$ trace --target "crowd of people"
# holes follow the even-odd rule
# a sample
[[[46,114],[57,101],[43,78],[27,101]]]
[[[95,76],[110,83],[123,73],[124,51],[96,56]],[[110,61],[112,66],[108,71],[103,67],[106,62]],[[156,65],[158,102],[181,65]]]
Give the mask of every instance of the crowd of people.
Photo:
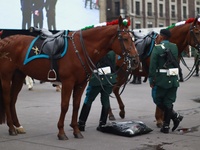
[[[99,1],[97,0],[85,0],[85,8],[87,8],[88,4],[89,1],[89,5],[90,9],[94,9],[92,8],[97,9],[99,8]],[[94,2],[93,3],[93,1],[94,1]]]
[[[44,15],[43,11],[46,10],[47,23],[49,31],[50,30],[56,30],[56,21],[55,17],[56,15],[56,6],[57,0],[20,0],[21,5],[22,17],[22,29],[28,29],[31,27],[32,23],[34,27],[43,28],[43,25]]]

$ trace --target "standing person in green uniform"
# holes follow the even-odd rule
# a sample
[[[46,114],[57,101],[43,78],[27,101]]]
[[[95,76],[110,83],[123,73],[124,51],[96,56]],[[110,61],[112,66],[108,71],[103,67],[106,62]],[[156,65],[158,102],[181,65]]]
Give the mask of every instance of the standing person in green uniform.
[[[110,103],[109,96],[112,92],[113,84],[117,83],[116,82],[116,74],[114,74],[115,70],[115,63],[116,65],[115,57],[115,53],[112,51],[111,51],[96,64],[97,70],[94,70],[94,72],[89,82],[89,84],[86,90],[86,95],[79,118],[79,120],[78,122],[80,131],[85,131],[85,126],[91,107],[92,103],[100,92],[101,96],[100,97],[101,100],[102,108],[99,122],[99,126],[97,128],[98,131],[101,131],[101,127],[106,124],[107,120],[108,112],[110,108]]]
[[[195,66],[195,75],[194,76],[198,77],[199,75],[199,64],[200,66],[199,59],[199,54],[198,50],[193,47],[191,47],[193,53]]]
[[[171,60],[172,58],[174,59],[169,61],[174,61],[178,62],[178,49],[176,45],[176,44],[169,42],[169,39],[171,35],[170,31],[166,29],[161,29],[160,34],[158,41],[159,44],[155,46],[152,52],[150,61],[149,76],[149,80],[150,86],[152,89],[152,95],[154,102],[164,113],[164,121],[160,131],[164,133],[169,133],[170,125],[170,121],[172,118],[174,125],[171,131],[173,131],[178,127],[180,122],[182,121],[183,117],[173,110],[173,104],[176,100],[177,90],[179,86],[178,73],[178,68],[175,67],[173,63],[168,63],[169,58],[168,58],[166,54],[166,50],[170,50],[171,51]]]

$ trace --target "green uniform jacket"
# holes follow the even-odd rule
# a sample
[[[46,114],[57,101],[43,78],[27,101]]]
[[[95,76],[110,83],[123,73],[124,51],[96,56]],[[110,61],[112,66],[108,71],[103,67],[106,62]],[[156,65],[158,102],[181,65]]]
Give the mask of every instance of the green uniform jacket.
[[[116,74],[112,74],[115,72],[113,70],[112,73],[109,74],[104,75],[100,75],[100,77],[96,72],[96,75],[93,74],[89,82],[89,86],[97,86],[106,85],[113,86],[109,83],[115,84],[116,83],[116,79],[117,75]],[[108,60],[109,58],[109,63],[113,64],[112,65],[112,69],[113,67],[115,70],[116,63],[115,55],[116,56],[114,52],[112,51],[111,51],[107,54]],[[104,66],[100,66],[102,67],[111,66],[109,65],[104,64],[106,65]]]
[[[163,73],[159,72],[159,69],[166,69],[162,67],[165,64],[166,60],[162,57],[160,56],[165,53],[163,52],[165,51],[161,46],[162,43],[163,45],[164,43],[165,48],[169,48],[171,51],[173,55],[177,60],[178,58],[178,49],[175,43],[170,43],[170,42],[166,40],[164,40],[159,45],[155,45],[151,55],[150,61],[149,74],[149,79],[150,85],[155,85],[163,88],[168,89],[172,87],[179,87],[179,82],[178,77],[177,75],[173,76],[167,76],[167,73]],[[174,68],[173,64],[167,67],[170,68]]]

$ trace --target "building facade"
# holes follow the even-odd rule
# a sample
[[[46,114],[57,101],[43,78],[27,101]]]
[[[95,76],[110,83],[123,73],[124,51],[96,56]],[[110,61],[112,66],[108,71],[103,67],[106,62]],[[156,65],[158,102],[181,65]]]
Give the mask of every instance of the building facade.
[[[102,8],[100,3],[100,12],[105,12],[104,18],[103,16],[100,20],[101,21],[110,21],[114,19],[116,19],[121,15],[122,17],[129,16],[131,20],[131,28],[133,29],[148,28],[152,28],[168,26],[172,24],[183,20],[187,20],[189,18],[193,18],[200,14],[200,0],[99,0],[106,4]]]

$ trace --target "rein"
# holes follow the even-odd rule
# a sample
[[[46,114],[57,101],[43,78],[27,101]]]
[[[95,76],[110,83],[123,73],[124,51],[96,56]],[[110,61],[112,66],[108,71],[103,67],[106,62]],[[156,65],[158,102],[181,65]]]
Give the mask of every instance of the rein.
[[[69,37],[68,35],[69,38],[72,42],[75,52],[77,55],[85,71],[87,79],[86,77],[86,81],[88,81],[90,77],[90,74],[86,68],[86,66],[82,59],[76,46],[74,40],[74,36],[76,32],[76,31],[72,34],[73,35]],[[81,29],[80,31],[80,36],[81,34],[80,39],[81,43],[84,53],[84,55],[86,55],[86,51],[85,47],[83,43]],[[88,60],[86,58],[86,60],[88,64]],[[89,67],[91,66],[89,65],[88,65]]]
[[[120,45],[123,51],[124,60],[123,63],[116,72],[112,74],[117,74],[127,62],[129,64],[129,68],[128,66],[126,72],[130,71],[131,67],[130,61],[131,57],[129,56],[128,49],[125,48],[123,41],[124,40],[122,36],[121,32],[132,32],[130,31],[122,31],[118,29],[117,34],[112,38],[107,47],[108,47],[114,42],[115,38],[119,37],[118,38],[120,42]],[[95,76],[99,81],[101,84],[100,76],[97,74],[99,73],[93,75],[95,75]],[[114,86],[115,84],[114,85],[111,83],[110,82],[106,76],[105,75],[105,79],[108,81],[109,85]],[[123,87],[123,89],[121,93],[120,94],[123,92],[127,83],[128,82],[126,82]],[[102,83],[101,85],[102,89],[106,92],[104,89]],[[115,98],[109,94],[108,95],[113,98]],[[133,56],[134,59],[137,56]]]
[[[192,26],[192,23],[190,26],[190,33],[194,40],[194,43],[196,43],[195,48],[199,49],[198,50],[198,53],[200,53],[200,43],[197,38],[193,30],[195,27],[196,29],[196,26]],[[196,59],[192,68],[188,74],[184,79],[184,81],[186,81],[193,75],[195,71],[195,67],[199,60],[199,54]],[[183,63],[183,58],[181,60]],[[189,69],[188,66],[187,68]],[[187,66],[186,64],[185,66]]]
[[[76,34],[76,30],[71,36],[68,36],[68,37],[72,42],[75,52],[83,67],[85,71],[87,77],[87,81],[89,80],[91,75],[90,74],[89,70],[90,70],[92,73],[94,69],[98,70],[93,62],[89,56],[88,52],[87,51],[84,43],[82,34],[82,30],[80,30],[80,40],[81,46],[83,50],[84,56],[86,59],[86,63],[84,63],[84,62],[80,55],[79,51],[76,46],[74,39],[74,35]],[[138,55],[136,56],[130,57],[129,53],[127,52],[129,51],[128,48],[126,48],[123,41],[125,40],[122,36],[121,32],[131,32],[129,31],[122,31],[118,29],[117,32],[118,33],[114,36],[112,38],[107,45],[107,49],[112,45],[115,39],[118,38],[119,42],[120,42],[120,46],[122,50],[122,54],[124,58],[124,62],[121,67],[126,64],[128,64],[127,70],[130,70],[131,68],[131,61],[133,61],[136,57],[140,57]],[[100,83],[102,88],[103,88],[102,81],[101,83],[100,76],[97,74],[93,73],[97,79],[98,79]],[[106,79],[111,86],[115,86],[107,79]],[[117,74],[120,68],[119,69],[113,74]],[[86,65],[90,68],[87,70]],[[104,88],[103,90],[105,91]]]
[[[198,65],[196,64],[200,62],[198,62],[199,60],[199,54],[195,60],[194,64],[192,68],[188,74],[184,79],[184,81],[186,81],[193,75],[195,71],[195,66]]]

